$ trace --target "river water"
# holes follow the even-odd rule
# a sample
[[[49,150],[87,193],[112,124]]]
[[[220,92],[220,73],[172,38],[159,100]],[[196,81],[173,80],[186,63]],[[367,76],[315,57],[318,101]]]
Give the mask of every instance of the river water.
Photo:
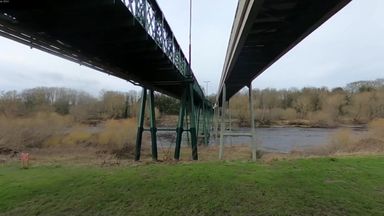
[[[330,143],[332,137],[341,129],[315,128],[256,128],[256,139],[262,150],[277,152],[289,152],[294,150],[323,145]],[[242,145],[251,143],[251,137],[247,136],[227,136],[224,141],[225,145]],[[165,147],[173,146],[175,139],[173,134],[165,133],[159,133],[159,142],[160,146]],[[364,129],[360,128],[350,128],[354,136],[363,136],[368,132]],[[215,141],[211,135],[210,145],[218,144],[219,140]],[[246,128],[236,130],[240,132],[249,132],[250,130]],[[183,139],[184,145],[188,142],[184,134]]]

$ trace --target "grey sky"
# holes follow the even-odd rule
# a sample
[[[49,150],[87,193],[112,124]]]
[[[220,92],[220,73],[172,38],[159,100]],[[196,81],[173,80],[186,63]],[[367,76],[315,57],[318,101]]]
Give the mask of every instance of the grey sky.
[[[341,86],[353,81],[374,79],[383,77],[384,63],[382,59],[384,55],[384,0],[354,0],[348,6],[312,34],[279,61],[253,82],[254,87],[263,88],[271,87],[276,88],[281,88],[313,86],[326,86],[330,87]],[[96,94],[103,89],[125,91],[138,88],[125,81],[36,50],[4,38],[0,38],[0,90],[17,90],[39,86],[54,86],[76,88]],[[216,92],[221,73],[229,36],[235,11],[237,4],[237,0],[193,0],[193,42],[192,63],[194,72],[200,83],[205,86],[204,81],[209,81],[209,93]],[[185,53],[188,54],[188,26],[189,0],[157,0],[163,11]]]
[[[383,59],[384,53],[384,1],[380,0],[353,0],[351,3],[308,37],[253,82],[254,86],[262,88],[268,87],[283,88],[287,88],[291,86],[301,87],[310,86],[326,86],[330,87],[343,86],[348,83],[359,80],[368,80],[383,77],[384,73],[384,63]]]

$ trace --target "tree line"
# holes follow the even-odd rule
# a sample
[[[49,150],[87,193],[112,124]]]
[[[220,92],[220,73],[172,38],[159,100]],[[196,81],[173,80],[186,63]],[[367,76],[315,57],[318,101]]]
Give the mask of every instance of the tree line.
[[[86,92],[68,88],[48,87],[38,87],[36,88],[28,89],[21,91],[4,91],[0,92],[0,115],[10,118],[23,117],[27,117],[36,113],[47,112],[53,112],[62,115],[72,115],[76,121],[98,120],[130,118],[136,116],[141,94],[133,90],[128,92],[108,91],[101,91],[98,97],[92,95]],[[179,107],[179,101],[162,94],[158,93],[155,95],[156,109],[162,113],[167,114],[177,114]]]
[[[254,109],[256,113],[256,121],[261,125],[268,125],[277,123],[290,124],[309,124],[323,126],[333,126],[339,124],[366,123],[376,118],[384,118],[384,79],[379,79],[372,81],[359,81],[348,84],[344,87],[329,89],[325,87],[320,88],[284,89],[279,90],[270,88],[264,89],[253,89],[254,101]],[[10,118],[19,117],[26,117],[35,113],[52,112],[62,115],[70,115],[78,122],[94,120],[118,119],[136,117],[138,110],[141,93],[133,90],[128,92],[108,91],[101,91],[98,97],[91,95],[86,92],[67,88],[47,87],[40,87],[19,91],[0,91],[0,115]],[[249,126],[248,98],[247,91],[242,91],[231,98],[230,103],[231,116],[241,126]],[[156,92],[155,99],[157,114],[177,115],[181,101]],[[216,95],[210,95],[209,99],[214,102]]]
[[[384,118],[384,79],[379,79],[374,81],[360,81],[351,83],[342,88],[340,87],[329,89],[325,87],[319,88],[303,88],[299,90],[295,88],[279,90],[267,88],[262,90],[258,89],[253,89],[254,101],[254,109],[256,112],[256,121],[262,125],[267,125],[277,123],[308,124],[322,126],[335,126],[339,124],[356,124],[367,123],[372,120],[378,118]],[[249,124],[249,112],[247,106],[248,96],[246,91],[239,93],[232,98],[230,102],[231,115],[238,120],[239,124],[246,126]]]

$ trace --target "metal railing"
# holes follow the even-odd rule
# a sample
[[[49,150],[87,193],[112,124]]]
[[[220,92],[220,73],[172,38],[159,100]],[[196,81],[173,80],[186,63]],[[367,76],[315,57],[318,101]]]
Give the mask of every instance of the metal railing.
[[[194,89],[200,94],[198,95],[204,96],[204,93],[194,76],[190,68],[190,66],[175,37],[159,6],[155,0],[121,0],[128,9],[147,32],[167,56],[175,66],[184,76],[189,77],[189,76],[195,81],[194,85]]]
[[[189,65],[179,45],[176,40],[174,35],[161,10],[155,0],[121,0],[128,9],[147,32],[168,57],[179,71],[185,76],[187,76],[189,71]]]

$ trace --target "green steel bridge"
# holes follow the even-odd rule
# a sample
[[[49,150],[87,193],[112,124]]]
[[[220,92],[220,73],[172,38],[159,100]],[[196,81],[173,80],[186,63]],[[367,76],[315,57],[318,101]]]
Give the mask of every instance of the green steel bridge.
[[[157,129],[155,119],[155,111],[154,90],[181,100],[180,114],[177,127],[171,130],[176,132],[176,146],[174,158],[178,160],[180,156],[180,148],[183,132],[189,132],[191,136],[192,156],[194,160],[198,160],[197,145],[198,137],[203,135],[205,144],[209,140],[210,122],[213,112],[212,105],[206,98],[202,89],[194,76],[193,72],[160,8],[155,0],[35,0],[31,1],[19,0],[13,0],[0,3],[0,35],[5,37],[49,53],[126,80],[132,83],[143,87],[142,100],[139,118],[136,147],[136,160],[140,160],[142,137],[143,131],[150,131],[152,144],[152,158],[157,161],[157,140],[156,131],[172,129]],[[149,92],[150,128],[144,129],[144,115],[148,92]],[[188,112],[190,124],[188,128],[184,127],[184,120]]]
[[[221,117],[221,123],[219,128],[218,116],[215,124],[216,138],[220,127],[220,158],[223,158],[223,138],[225,134],[226,107],[231,97],[246,85],[249,89],[250,117],[253,129],[251,134],[254,138],[254,119],[251,91],[252,87],[251,82],[277,60],[349,2],[351,0],[239,0],[238,6],[232,30],[215,106],[208,101],[194,75],[190,66],[160,8],[155,0],[35,0],[31,1],[19,0],[11,0],[0,3],[0,35],[26,45],[123,79],[142,87],[141,108],[139,112],[135,159],[140,160],[142,137],[143,131],[151,131],[152,158],[157,161],[157,130],[175,131],[176,139],[174,159],[179,160],[181,143],[183,132],[188,132],[191,136],[192,159],[198,160],[197,144],[199,135],[208,145],[214,107],[217,115]],[[172,129],[156,128],[154,90],[181,100],[178,122],[176,127]],[[147,98],[149,103],[150,128],[144,128],[144,116]],[[256,146],[252,144],[253,159],[256,159]],[[188,114],[190,123],[188,127],[184,125]]]

